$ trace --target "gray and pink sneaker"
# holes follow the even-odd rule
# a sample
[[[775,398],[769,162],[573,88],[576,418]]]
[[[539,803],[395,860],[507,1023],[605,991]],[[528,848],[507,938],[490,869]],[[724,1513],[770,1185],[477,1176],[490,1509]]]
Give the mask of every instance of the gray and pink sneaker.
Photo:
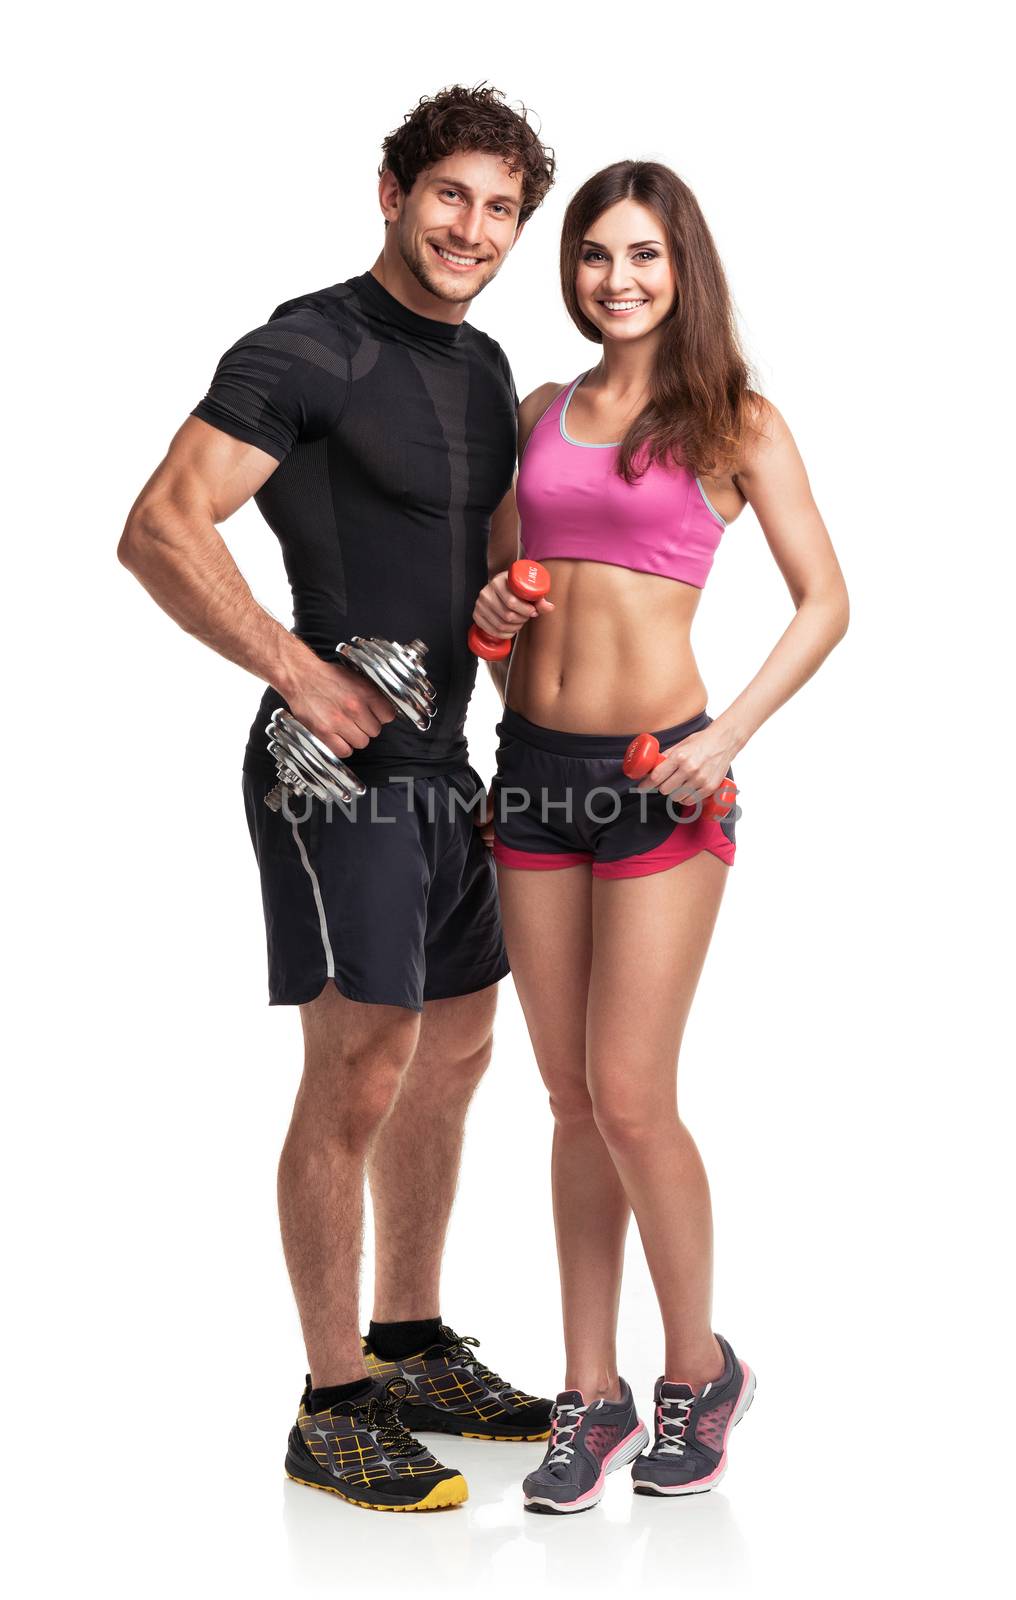
[[[729,1343],[720,1334],[716,1336],[725,1358],[725,1370],[719,1378],[705,1384],[697,1395],[687,1383],[658,1380],[655,1387],[655,1441],[651,1450],[634,1461],[631,1472],[634,1492],[649,1495],[674,1496],[703,1492],[713,1488],[723,1477],[727,1466],[727,1443],[732,1430],[747,1411],[753,1399],[756,1381],[750,1369],[737,1359]]]
[[[525,1509],[550,1514],[578,1512],[594,1507],[602,1497],[607,1475],[635,1459],[649,1442],[648,1429],[638,1417],[629,1385],[620,1378],[621,1397],[618,1403],[601,1399],[587,1402],[579,1390],[565,1391],[558,1395],[551,1414],[551,1437],[543,1463],[524,1479],[523,1489]]]

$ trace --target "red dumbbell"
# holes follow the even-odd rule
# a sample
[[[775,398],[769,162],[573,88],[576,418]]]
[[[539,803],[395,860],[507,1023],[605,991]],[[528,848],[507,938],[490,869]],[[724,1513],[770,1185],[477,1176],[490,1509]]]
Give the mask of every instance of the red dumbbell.
[[[631,742],[626,752],[622,765],[625,775],[639,781],[650,772],[660,759],[660,748],[658,740],[652,734],[644,733],[636,736]],[[722,821],[734,806],[736,795],[736,786],[732,778],[725,777],[716,791],[703,802],[701,816],[707,820]]]
[[[542,565],[529,559],[521,559],[514,562],[508,572],[508,587],[516,597],[534,604],[549,594],[551,584],[550,575]],[[468,642],[470,650],[479,657],[488,661],[504,659],[510,654],[514,637],[497,637],[489,634],[473,623],[469,629]]]
[[[626,776],[638,780],[647,775],[658,762],[660,755],[659,741],[651,733],[643,733],[636,736],[629,745],[623,760],[622,769]]]

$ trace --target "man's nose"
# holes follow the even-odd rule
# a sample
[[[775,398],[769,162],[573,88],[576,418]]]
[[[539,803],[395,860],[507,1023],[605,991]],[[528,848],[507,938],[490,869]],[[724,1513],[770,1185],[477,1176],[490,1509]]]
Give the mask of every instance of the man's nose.
[[[484,235],[485,213],[482,204],[478,202],[461,212],[452,231],[461,242],[475,248],[482,240]]]

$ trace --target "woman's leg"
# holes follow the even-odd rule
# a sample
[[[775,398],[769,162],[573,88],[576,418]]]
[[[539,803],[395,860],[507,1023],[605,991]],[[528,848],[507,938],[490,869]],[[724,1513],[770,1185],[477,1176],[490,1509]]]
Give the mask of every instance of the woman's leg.
[[[697,1146],[678,1116],[676,1077],[682,1035],[718,913],[729,867],[705,850],[669,870],[629,879],[593,880],[593,951],[587,1021],[587,1072],[595,1119],[635,1214],[662,1313],[666,1342],[665,1377],[697,1387],[721,1374],[725,1361],[711,1329],[712,1225],[708,1182]]]
[[[553,1205],[560,1269],[566,1355],[565,1388],[578,1388],[588,1398],[617,1398],[616,1327],[625,1238],[631,1211],[612,1161],[595,1124],[585,1073],[585,1029],[591,955],[591,872],[583,865],[544,872],[498,866],[498,878],[505,940],[514,979],[541,1074],[548,1089],[555,1122],[552,1165]]]

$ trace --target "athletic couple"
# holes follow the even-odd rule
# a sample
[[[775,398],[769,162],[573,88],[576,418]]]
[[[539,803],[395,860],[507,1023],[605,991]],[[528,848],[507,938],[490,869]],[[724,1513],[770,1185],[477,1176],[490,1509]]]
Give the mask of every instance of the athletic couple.
[[[285,1458],[290,1476],[372,1509],[424,1510],[465,1500],[465,1480],[415,1439],[414,1432],[549,1441],[543,1463],[524,1480],[529,1509],[564,1514],[595,1505],[608,1472],[629,1462],[635,1492],[677,1496],[710,1488],[725,1471],[728,1435],[752,1399],[753,1374],[711,1323],[711,1217],[706,1172],[676,1105],[676,1057],[736,846],[732,761],[756,731],[816,670],[848,625],[845,583],[783,418],[750,384],[717,251],[693,194],[666,166],[624,160],[590,177],[567,206],[560,251],[566,310],[601,357],[588,371],[518,398],[500,346],[464,321],[469,303],[500,270],[554,181],[554,155],[495,89],[455,87],[422,101],[384,142],[379,191],[385,242],[370,271],[287,302],[231,347],[130,514],[119,557],[182,627],[269,684],[252,725],[242,770],[246,813],[260,872],[268,941],[269,1003],[300,1005],[306,1062],[279,1170],[279,1219],[311,1368]],[[554,1404],[501,1379],[440,1317],[439,1274],[467,1107],[490,1058],[496,991],[509,961],[554,1116],[553,1190],[568,1364]],[[713,718],[688,636],[721,534],[750,501],[793,599],[794,617],[751,683]],[[276,778],[264,728],[284,705],[361,776],[372,805],[275,813],[263,803]],[[665,1339],[649,1434],[614,1352],[624,1241],[633,1210],[659,1301]],[[420,734],[366,681],[335,661],[336,644],[357,634],[424,643],[438,707],[430,731]],[[279,540],[294,596],[291,632],[257,605],[216,528],[251,495]],[[504,705],[492,795],[469,763],[463,725],[477,665],[466,640],[472,623],[513,643],[510,662],[491,665]],[[361,1337],[357,1291],[365,1173],[377,1235],[374,1319]],[[551,574],[551,596],[530,605],[509,588],[508,571],[521,554]],[[640,782],[621,770],[633,734],[654,733],[660,748]],[[490,1225],[490,1246],[515,1259],[509,1217]],[[510,1169],[519,1132],[506,1117],[501,1158]]]

